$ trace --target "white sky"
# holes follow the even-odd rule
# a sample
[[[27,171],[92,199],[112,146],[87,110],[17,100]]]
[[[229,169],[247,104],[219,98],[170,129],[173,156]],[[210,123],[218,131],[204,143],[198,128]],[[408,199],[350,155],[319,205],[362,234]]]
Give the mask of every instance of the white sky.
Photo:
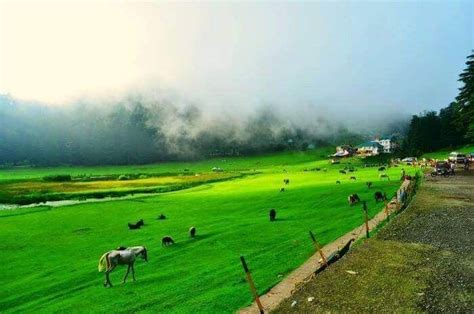
[[[427,108],[439,108],[448,104],[456,94],[458,85],[456,80],[473,45],[473,1],[433,2],[425,1],[381,2],[295,2],[291,3],[209,2],[84,2],[0,1],[0,93],[9,93],[16,97],[55,103],[64,103],[76,97],[113,94],[136,88],[154,88],[169,89],[206,104],[249,106],[259,103],[274,102],[292,105],[296,103],[316,103],[351,110],[388,106],[414,112]]]

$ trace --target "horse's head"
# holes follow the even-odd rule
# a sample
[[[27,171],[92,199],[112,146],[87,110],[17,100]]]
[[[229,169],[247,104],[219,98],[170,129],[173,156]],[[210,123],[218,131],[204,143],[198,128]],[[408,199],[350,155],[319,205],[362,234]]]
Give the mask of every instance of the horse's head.
[[[143,247],[143,250],[141,252],[141,257],[147,262],[148,260],[147,251],[146,247]]]

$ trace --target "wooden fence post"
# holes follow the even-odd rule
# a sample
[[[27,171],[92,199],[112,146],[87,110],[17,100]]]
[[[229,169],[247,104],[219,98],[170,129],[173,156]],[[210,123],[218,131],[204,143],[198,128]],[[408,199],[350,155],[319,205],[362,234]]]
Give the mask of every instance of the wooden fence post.
[[[246,262],[244,256],[240,256],[241,262],[245,271],[247,280],[249,284],[251,292],[253,295],[258,307],[261,314],[265,313],[264,312],[263,307],[261,303],[258,295],[253,281],[249,270]]]
[[[323,261],[327,268],[328,265],[327,260],[320,246],[316,240],[316,239],[312,231],[309,231],[310,236],[312,240],[316,250],[318,251]]]
[[[369,228],[368,211],[366,203],[366,201],[363,201],[363,207],[365,218],[366,233],[366,237],[369,238]]]

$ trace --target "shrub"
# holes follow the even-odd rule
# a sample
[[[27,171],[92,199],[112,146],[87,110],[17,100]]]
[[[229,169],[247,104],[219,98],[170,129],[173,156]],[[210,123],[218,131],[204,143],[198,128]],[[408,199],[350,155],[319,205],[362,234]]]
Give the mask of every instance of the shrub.
[[[45,176],[43,177],[43,181],[54,182],[64,182],[71,181],[71,175],[65,174],[61,174],[63,175],[53,175]]]
[[[122,181],[123,180],[129,180],[129,177],[125,175],[120,175],[118,178],[118,180]]]

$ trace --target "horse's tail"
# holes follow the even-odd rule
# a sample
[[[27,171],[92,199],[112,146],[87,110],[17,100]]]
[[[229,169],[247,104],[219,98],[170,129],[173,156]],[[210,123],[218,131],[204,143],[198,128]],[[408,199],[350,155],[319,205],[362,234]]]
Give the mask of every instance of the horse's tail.
[[[104,254],[100,258],[98,266],[98,271],[101,272],[105,271],[108,267],[108,256],[109,252],[108,252]]]

